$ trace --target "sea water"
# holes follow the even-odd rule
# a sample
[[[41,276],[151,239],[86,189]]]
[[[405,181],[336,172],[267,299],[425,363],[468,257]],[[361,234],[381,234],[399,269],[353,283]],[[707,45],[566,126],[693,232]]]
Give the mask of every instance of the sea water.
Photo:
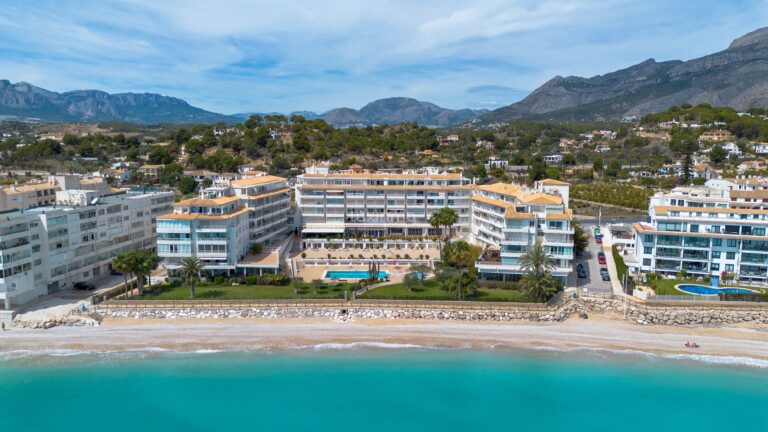
[[[0,430],[7,431],[347,431],[710,431],[768,431],[768,364],[747,359],[669,357],[595,351],[559,352],[479,351],[423,349],[416,347],[324,345],[284,351],[174,353],[162,350],[95,353],[64,351],[37,353],[23,351],[0,353]]]

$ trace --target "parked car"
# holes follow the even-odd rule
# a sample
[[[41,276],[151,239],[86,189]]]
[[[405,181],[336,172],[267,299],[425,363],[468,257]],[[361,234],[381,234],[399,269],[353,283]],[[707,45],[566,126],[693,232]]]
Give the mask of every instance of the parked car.
[[[598,255],[597,254],[599,264],[606,264],[606,257],[604,253],[603,252],[599,252]]]
[[[580,278],[587,278],[587,274],[586,270],[582,267],[583,268],[577,268],[577,276]]]
[[[608,275],[609,273],[607,269],[607,268],[602,267],[604,268],[600,268],[599,272],[600,272],[601,275]]]
[[[596,243],[598,244],[602,244],[602,238],[600,237],[596,237],[595,240]]]
[[[74,289],[77,290],[86,290],[90,291],[95,289],[95,287],[93,284],[85,282],[78,282],[74,284]]]
[[[602,276],[602,280],[605,281],[610,281],[610,276],[607,274],[603,274]]]

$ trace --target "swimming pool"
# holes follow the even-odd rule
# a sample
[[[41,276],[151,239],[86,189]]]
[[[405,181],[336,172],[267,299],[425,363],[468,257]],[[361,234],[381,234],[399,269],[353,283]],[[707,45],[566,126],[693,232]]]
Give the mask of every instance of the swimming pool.
[[[676,289],[683,292],[691,294],[709,296],[714,296],[721,293],[738,294],[753,294],[755,291],[743,288],[717,288],[700,285],[679,284],[675,286]]]
[[[346,270],[342,271],[326,271],[324,278],[327,279],[368,279],[370,276],[369,272],[364,270]],[[389,273],[385,271],[379,271],[377,278],[382,279],[389,277]]]

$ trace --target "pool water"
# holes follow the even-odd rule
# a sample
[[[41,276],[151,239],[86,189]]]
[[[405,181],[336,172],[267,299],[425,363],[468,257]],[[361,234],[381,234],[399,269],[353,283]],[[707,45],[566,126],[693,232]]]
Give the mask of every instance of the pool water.
[[[327,279],[367,279],[371,276],[368,271],[360,270],[349,270],[345,271],[327,271],[324,277]],[[389,277],[389,273],[385,271],[379,271],[377,278],[382,279]]]
[[[677,285],[676,288],[681,291],[691,294],[700,295],[717,295],[721,293],[738,294],[752,294],[756,292],[748,289],[740,288],[719,288],[709,287],[701,285]]]

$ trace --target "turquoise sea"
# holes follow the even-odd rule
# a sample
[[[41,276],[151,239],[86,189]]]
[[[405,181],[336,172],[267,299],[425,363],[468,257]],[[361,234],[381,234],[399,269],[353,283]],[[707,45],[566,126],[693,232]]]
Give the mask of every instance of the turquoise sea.
[[[177,353],[158,350],[111,353],[3,353],[0,357],[0,427],[6,431],[315,431],[623,431],[768,431],[768,371],[765,364],[726,365],[681,358],[663,358],[647,355],[598,352],[524,352],[330,347],[278,352],[215,352]]]

